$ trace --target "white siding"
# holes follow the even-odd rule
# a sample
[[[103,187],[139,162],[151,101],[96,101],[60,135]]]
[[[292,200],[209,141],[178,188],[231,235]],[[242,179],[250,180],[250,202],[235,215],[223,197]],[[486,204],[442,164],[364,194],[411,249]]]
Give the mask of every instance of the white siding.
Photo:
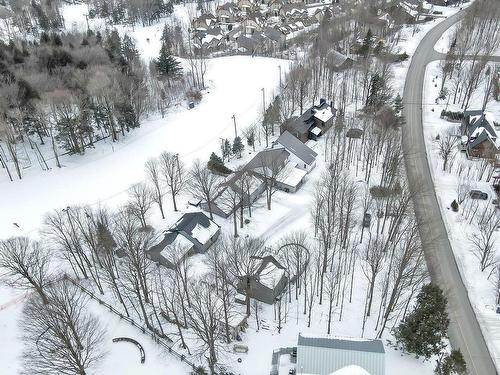
[[[320,347],[305,346],[299,345],[297,349],[297,375],[302,373],[322,375],[327,375],[346,366],[352,365],[356,365],[363,368],[372,375],[385,375],[385,358],[383,353],[365,352],[353,351]]]

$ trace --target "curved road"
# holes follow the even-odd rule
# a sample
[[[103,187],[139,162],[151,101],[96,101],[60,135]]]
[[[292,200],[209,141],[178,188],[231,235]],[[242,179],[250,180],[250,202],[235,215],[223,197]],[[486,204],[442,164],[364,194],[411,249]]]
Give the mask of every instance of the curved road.
[[[414,54],[407,74],[403,96],[405,105],[404,112],[407,123],[402,130],[406,169],[410,187],[413,197],[414,205],[426,261],[432,280],[444,290],[447,296],[450,319],[449,336],[453,347],[461,350],[467,363],[468,371],[470,375],[493,375],[497,373],[472,307],[469,301],[467,291],[461,278],[441,215],[428,162],[424,140],[422,120],[422,97],[426,65],[433,60],[439,59],[442,55],[434,51],[434,46],[445,31],[462,17],[463,12],[459,12],[443,21],[429,31],[420,43]]]

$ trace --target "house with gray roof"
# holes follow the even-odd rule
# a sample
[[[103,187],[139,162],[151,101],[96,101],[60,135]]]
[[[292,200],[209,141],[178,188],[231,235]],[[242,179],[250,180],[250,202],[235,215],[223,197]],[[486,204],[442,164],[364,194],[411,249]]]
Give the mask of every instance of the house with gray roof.
[[[463,119],[461,123],[460,129],[463,140],[462,143],[469,158],[477,158],[494,159],[500,153],[499,138],[487,115],[481,110],[473,110],[471,111],[465,111]]]
[[[296,167],[305,171],[310,172],[316,165],[316,158],[318,154],[297,138],[290,133],[291,132],[285,130],[276,141],[272,147],[282,147],[290,153],[290,160],[296,163]]]
[[[265,184],[273,184],[278,189],[288,193],[295,193],[304,182],[307,171],[296,167],[295,163],[290,159],[291,153],[287,151],[284,147],[278,147],[264,150],[255,155],[245,167],[246,170],[258,177],[262,178]]]
[[[237,291],[245,296],[247,289],[249,297],[268,304],[273,304],[284,291],[288,283],[288,275],[285,267],[280,264],[272,255],[266,255],[268,256],[258,257],[254,256],[253,259],[260,260],[260,264],[255,273],[249,279],[245,276],[239,277],[237,287]]]
[[[356,366],[360,367],[372,375],[385,375],[385,350],[382,340],[359,339],[324,337],[310,337],[299,334],[297,346],[297,361],[296,368],[298,374],[325,375],[331,374],[340,369],[350,366]]]
[[[308,139],[316,140],[330,128],[333,124],[333,120],[336,114],[336,110],[333,106],[333,102],[329,104],[325,99],[320,99],[320,105],[314,105],[308,109],[299,117],[293,117],[282,124],[281,129],[281,133],[288,131],[302,142],[307,142]]]
[[[220,233],[220,226],[210,219],[202,212],[185,213],[170,229],[162,233],[163,238],[146,252],[146,256],[153,261],[167,267],[172,268],[181,260],[192,255],[206,252],[217,239]]]

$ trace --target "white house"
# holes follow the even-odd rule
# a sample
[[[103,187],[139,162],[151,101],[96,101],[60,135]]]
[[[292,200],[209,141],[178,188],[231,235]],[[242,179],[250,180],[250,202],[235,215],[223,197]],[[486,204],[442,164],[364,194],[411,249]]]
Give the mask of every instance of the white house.
[[[318,337],[310,337],[299,335],[297,350],[297,355],[296,374],[326,375],[334,373],[349,366],[355,366],[364,370],[371,375],[385,375],[385,353],[384,346],[381,340],[356,339],[342,338]]]

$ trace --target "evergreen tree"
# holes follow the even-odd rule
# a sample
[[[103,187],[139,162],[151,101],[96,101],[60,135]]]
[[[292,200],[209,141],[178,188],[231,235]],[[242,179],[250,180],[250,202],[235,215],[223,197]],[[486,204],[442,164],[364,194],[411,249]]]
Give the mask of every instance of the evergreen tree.
[[[404,125],[405,121],[405,119],[403,113],[404,106],[402,98],[399,93],[398,93],[395,99],[394,100],[394,104],[393,108],[397,118],[398,125],[400,126]]]
[[[52,43],[56,46],[62,46],[62,40],[59,34],[53,33],[51,39],[52,39]]]
[[[213,172],[216,173],[220,174],[224,174],[226,175],[231,173],[232,171],[224,165],[224,163],[222,159],[214,153],[212,151],[212,153],[207,164],[207,168]]]
[[[136,115],[134,109],[131,104],[123,102],[125,103],[120,103],[115,105],[117,112],[117,120],[120,127],[125,129],[128,131],[131,129],[139,127],[140,125]]]
[[[115,28],[109,35],[106,42],[107,46],[107,49],[111,59],[113,59],[117,58],[122,55],[121,54],[121,39],[119,34],[117,30]]]
[[[371,30],[372,29],[368,29],[367,33],[360,48],[359,49],[358,53],[363,56],[366,57],[368,56],[370,51],[372,42],[373,34]]]
[[[162,47],[164,44],[165,46],[169,52],[171,52],[173,43],[172,44],[173,38],[172,31],[168,25],[166,23],[163,29],[162,34],[162,35],[160,39],[162,43]]]
[[[450,375],[457,374],[461,375],[467,373],[467,368],[466,363],[460,350],[452,350],[451,354],[443,353],[437,361],[437,365],[434,371],[436,375]]]
[[[433,284],[426,284],[422,289],[418,295],[416,305],[413,311],[399,325],[395,330],[394,336],[396,340],[396,345],[405,352],[413,353],[418,357],[423,357],[428,359],[432,356],[440,353],[446,345],[443,340],[447,337],[447,330],[449,323],[448,316],[446,310],[447,301],[441,289],[437,286]]]
[[[227,159],[229,162],[232,151],[231,142],[230,144],[229,140],[225,139],[223,145],[222,154],[223,152],[223,160],[226,159]]]
[[[399,92],[394,100],[394,108],[395,114],[399,116],[402,114],[403,108],[403,102],[401,97]]]
[[[236,137],[235,137],[232,148],[232,153],[239,156],[237,157],[241,159],[241,155],[244,148],[244,146],[240,137],[238,136]]]
[[[121,52],[126,61],[129,65],[136,59],[139,57],[139,53],[132,38],[125,34],[122,41],[121,46]]]
[[[165,44],[163,42],[160,52],[159,58],[155,61],[158,72],[160,76],[167,78],[172,78],[177,76],[181,73],[182,69],[179,62],[173,57]]]
[[[50,38],[48,34],[45,31],[41,33],[40,38],[40,44],[46,44],[50,42]]]
[[[102,42],[102,35],[100,31],[97,31],[96,34],[96,44],[99,44],[99,46]]]
[[[204,0],[197,0],[197,5],[196,9],[202,13],[203,13],[204,6],[203,1]]]

